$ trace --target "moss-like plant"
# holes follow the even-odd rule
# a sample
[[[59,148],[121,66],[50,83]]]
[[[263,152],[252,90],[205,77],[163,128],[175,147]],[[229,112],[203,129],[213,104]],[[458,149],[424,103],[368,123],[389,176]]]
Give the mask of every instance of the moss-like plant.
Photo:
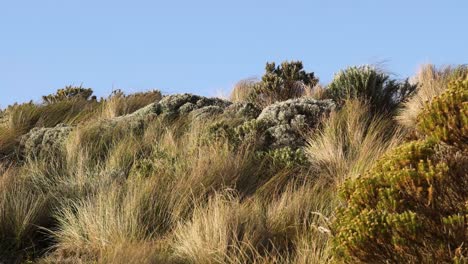
[[[462,81],[458,80],[449,84],[449,88],[441,95],[433,99],[432,103],[422,111],[419,118],[418,129],[421,133],[434,137],[441,141],[459,146],[468,144],[468,80]]]
[[[372,66],[364,65],[366,66],[353,66],[339,72],[328,86],[327,93],[339,106],[344,104],[347,99],[360,99],[366,101],[372,106],[372,110],[379,112],[389,112],[394,110],[402,102],[417,89],[415,85],[411,85],[408,81],[400,82],[391,78],[388,74]]]

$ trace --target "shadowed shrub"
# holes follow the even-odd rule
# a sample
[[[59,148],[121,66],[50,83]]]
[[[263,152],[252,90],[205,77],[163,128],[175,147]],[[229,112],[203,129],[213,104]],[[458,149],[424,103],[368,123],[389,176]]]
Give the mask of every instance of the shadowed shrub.
[[[92,93],[93,95],[93,90],[89,88],[84,88],[81,86],[77,87],[71,86],[66,86],[66,87],[62,89],[58,89],[56,93],[41,97],[46,104],[56,103],[60,101],[75,99],[87,100],[91,99]]]
[[[403,82],[399,82],[390,78],[390,76],[381,70],[371,66],[365,65],[366,66],[350,67],[339,72],[328,86],[327,92],[330,97],[340,106],[344,104],[345,100],[350,99],[359,99],[367,102],[371,106],[371,110],[375,112],[386,113],[394,111],[402,101],[403,102],[412,94],[416,87],[415,85],[411,85],[408,81]]]

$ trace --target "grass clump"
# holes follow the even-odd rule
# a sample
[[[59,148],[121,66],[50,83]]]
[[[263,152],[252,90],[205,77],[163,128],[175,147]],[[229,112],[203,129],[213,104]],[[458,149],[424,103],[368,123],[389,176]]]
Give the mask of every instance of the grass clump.
[[[32,102],[12,105],[3,111],[2,116],[2,122],[0,125],[0,161],[5,160],[14,160],[20,155],[18,147],[22,136],[29,132],[32,128],[47,128],[62,124],[72,125],[85,122],[93,119],[100,105],[96,100],[89,100],[91,90],[82,88],[68,88],[58,90],[57,94],[46,96],[41,104],[37,104]]]
[[[132,113],[137,110],[149,104],[158,102],[162,97],[161,91],[156,90],[152,90],[147,92],[143,92],[127,95],[120,90],[115,90],[104,102],[102,108],[102,117],[108,119]]]
[[[329,118],[324,121],[323,126],[320,131],[310,136],[308,140],[308,144],[305,149],[312,168],[319,178],[326,179],[332,182],[341,182],[347,178],[354,177],[364,172],[388,150],[393,148],[402,142],[402,133],[398,129],[394,127],[392,121],[383,117],[373,116],[370,112],[370,106],[356,99],[350,99],[344,103],[342,108],[333,112]]]
[[[34,257],[45,251],[45,245],[49,243],[41,227],[50,226],[51,220],[51,209],[49,205],[50,198],[46,193],[39,190],[30,182],[22,178],[18,170],[11,168],[6,169],[2,168],[2,172],[0,175],[0,234],[1,238],[0,245],[0,259],[10,262],[14,262]]]

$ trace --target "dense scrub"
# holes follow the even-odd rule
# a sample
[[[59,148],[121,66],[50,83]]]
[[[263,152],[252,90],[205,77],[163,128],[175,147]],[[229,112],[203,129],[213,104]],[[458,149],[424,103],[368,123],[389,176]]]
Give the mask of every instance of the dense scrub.
[[[315,75],[304,70],[302,62],[268,63],[261,81],[242,81],[233,91],[230,100],[188,94],[162,95],[158,90],[126,95],[118,90],[105,98],[95,98],[90,88],[66,87],[36,103],[17,104],[0,111],[0,263],[309,263],[366,262],[370,263],[431,262],[435,259],[447,262],[464,262],[466,257],[467,165],[467,85],[462,73],[452,74],[454,82],[441,81],[445,88],[428,104],[411,103],[431,81],[419,76],[418,85],[393,79],[388,74],[369,66],[351,67],[342,72],[328,85],[320,86]],[[420,113],[416,122],[411,116]]]

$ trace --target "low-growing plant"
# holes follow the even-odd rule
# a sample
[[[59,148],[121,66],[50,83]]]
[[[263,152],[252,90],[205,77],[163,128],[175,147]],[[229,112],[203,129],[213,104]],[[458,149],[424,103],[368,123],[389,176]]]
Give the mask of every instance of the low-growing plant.
[[[53,127],[62,123],[71,125],[85,122],[94,118],[100,105],[97,101],[73,100],[61,100],[45,104],[35,104],[31,102],[22,104],[16,104],[9,107],[4,111],[3,115],[4,120],[0,127],[0,159],[10,159],[18,157],[18,147],[22,136],[29,132],[33,128],[37,127],[42,128]]]

